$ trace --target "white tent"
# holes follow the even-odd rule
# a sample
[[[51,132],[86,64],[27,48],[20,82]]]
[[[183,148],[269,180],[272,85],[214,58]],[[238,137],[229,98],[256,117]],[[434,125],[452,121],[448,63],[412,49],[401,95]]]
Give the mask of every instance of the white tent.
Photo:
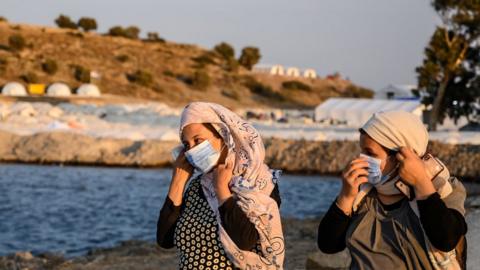
[[[314,115],[315,121],[330,124],[335,124],[355,128],[359,127],[365,123],[374,113],[382,111],[401,110],[411,112],[421,117],[424,106],[419,101],[413,100],[387,100],[369,99],[347,98],[331,98],[316,107]]]
[[[77,90],[77,95],[82,96],[98,97],[101,96],[101,93],[99,89],[96,85],[92,84],[82,84]]]
[[[72,95],[71,94],[71,92],[70,87],[63,83],[54,83],[47,88],[47,92],[46,90],[48,96],[59,96],[63,97]]]
[[[2,90],[2,94],[8,96],[27,96],[27,92],[24,86],[21,84],[17,82],[9,82],[4,86]]]

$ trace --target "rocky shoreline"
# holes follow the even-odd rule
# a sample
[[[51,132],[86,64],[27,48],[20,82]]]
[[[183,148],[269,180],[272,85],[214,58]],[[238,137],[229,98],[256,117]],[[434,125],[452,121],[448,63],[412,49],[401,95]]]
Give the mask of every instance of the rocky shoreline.
[[[0,269],[11,270],[23,269],[36,270],[75,270],[79,269],[92,270],[104,270],[108,269],[125,270],[135,269],[140,270],[160,269],[165,270],[173,270],[178,268],[178,263],[177,252],[175,248],[169,249],[164,249],[151,242],[133,240],[120,243],[117,247],[90,250],[85,256],[73,258],[66,258],[59,254],[47,253],[33,255],[27,251],[18,252],[7,256],[0,257]],[[285,269],[304,269],[308,254],[316,251],[316,231],[319,223],[319,219],[308,219],[304,220],[296,219],[285,219],[282,221],[284,229],[286,244],[286,256]]]
[[[66,258],[60,254],[47,253],[32,255],[28,250],[0,257],[0,270],[18,270],[22,269],[37,270],[105,270],[109,269],[122,270],[151,270],[155,269],[174,270],[178,267],[177,249],[164,249],[151,242],[132,240],[120,243],[116,246],[111,248],[93,249],[83,256],[72,258]],[[320,221],[319,219],[286,219],[282,220],[286,244],[286,253],[284,269],[302,269],[317,270],[348,269],[350,258],[347,250],[333,255],[324,254],[317,250],[316,243],[317,227]],[[476,201],[467,215],[467,222],[469,226],[469,231],[467,235],[468,247],[468,267],[473,270],[473,265],[478,265],[478,258],[473,255],[480,251],[478,245],[480,241],[480,213],[479,209],[480,205],[480,197],[476,197]]]
[[[11,162],[45,164],[61,164],[107,166],[158,167],[171,166],[171,159],[170,150],[179,142],[159,140],[149,140],[135,141],[127,139],[100,138],[69,132],[51,132],[22,136],[4,131],[0,131],[0,162]],[[349,160],[355,157],[359,151],[358,143],[354,141],[314,141],[267,138],[264,140],[266,148],[266,161],[271,167],[281,169],[286,172],[331,175],[338,174]],[[460,144],[448,144],[432,141],[430,147],[430,151],[444,162],[453,174],[465,180],[476,182],[480,181],[480,145]]]

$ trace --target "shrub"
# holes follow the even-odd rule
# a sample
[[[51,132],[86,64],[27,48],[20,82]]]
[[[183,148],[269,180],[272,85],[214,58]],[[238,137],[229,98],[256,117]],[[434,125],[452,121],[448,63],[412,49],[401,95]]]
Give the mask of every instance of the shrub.
[[[139,33],[140,33],[140,29],[138,27],[134,26],[130,26],[125,29],[125,37],[132,39],[138,39]]]
[[[5,74],[7,66],[8,66],[8,62],[6,58],[2,57],[0,57],[0,75],[1,75]]]
[[[193,78],[190,76],[185,75],[181,74],[177,74],[176,77],[177,80],[181,81],[186,84],[191,85],[193,84]]]
[[[225,42],[223,42],[221,43],[216,45],[213,50],[220,55],[226,60],[228,60],[232,58],[234,58],[235,54],[234,48],[229,44]]]
[[[80,32],[76,31],[74,32],[67,32],[66,34],[73,37],[78,38],[84,38],[84,34]]]
[[[233,72],[236,72],[238,69],[239,65],[238,61],[234,58],[229,58],[231,59],[228,59],[225,65],[225,70]]]
[[[202,68],[210,64],[215,64],[215,62],[211,54],[209,53],[205,53],[197,57],[192,58],[193,61],[197,63],[196,67],[198,68]]]
[[[108,34],[108,35],[113,36],[120,36],[124,37],[125,35],[125,29],[124,31],[123,27],[119,26],[115,26],[111,28],[110,27]]]
[[[133,83],[134,83],[147,87],[151,86],[153,82],[153,78],[152,74],[146,71],[142,70],[137,70],[135,73],[126,75],[128,80]]]
[[[308,85],[299,81],[293,80],[291,81],[286,81],[282,83],[282,87],[286,89],[293,89],[297,90],[310,91],[311,89],[312,88]]]
[[[8,22],[8,21],[5,17],[1,16],[0,17],[0,22]]]
[[[366,88],[360,87],[352,84],[348,86],[345,91],[345,96],[349,97],[360,98],[373,98],[374,94],[375,93],[371,90]]]
[[[125,54],[122,54],[117,56],[116,55],[115,59],[118,60],[118,61],[123,63],[128,61],[129,60],[129,56]]]
[[[38,83],[39,81],[38,76],[33,72],[28,72],[20,76],[20,80],[21,79],[27,83]]]
[[[233,89],[224,89],[221,91],[222,95],[223,95],[229,98],[239,101],[241,98],[241,96],[238,91],[236,91]]]
[[[97,29],[97,23],[95,19],[93,18],[86,17],[82,17],[78,22],[78,26],[84,30],[86,32]]]
[[[73,29],[77,29],[78,27],[76,23],[72,21],[70,17],[66,16],[67,15],[60,14],[58,18],[56,19],[55,20],[56,25],[61,28]]]
[[[19,34],[14,34],[10,36],[8,40],[9,46],[11,49],[16,50],[21,50],[25,48],[26,44],[26,42],[24,38]]]
[[[79,65],[75,65],[74,68],[74,76],[77,81],[85,83],[89,83],[91,78],[90,77],[90,70]]]
[[[42,70],[47,73],[47,74],[52,75],[56,73],[58,69],[58,66],[56,61],[51,59],[48,59],[42,63]]]
[[[163,72],[163,76],[164,75],[168,77],[175,77],[175,75],[172,71],[168,70],[166,70]]]
[[[279,100],[284,100],[283,96],[276,92],[269,86],[265,85],[260,82],[259,82],[254,78],[250,76],[248,76],[244,78],[244,83],[243,83],[251,92],[265,97],[272,98]]]
[[[205,90],[210,86],[211,82],[211,80],[209,74],[204,70],[196,70],[193,76],[192,83],[193,87],[194,87],[200,90]]]
[[[259,49],[255,47],[246,47],[242,49],[241,55],[239,59],[239,64],[250,70],[251,70],[254,65],[258,63],[261,57],[261,55]]]
[[[146,40],[150,42],[161,42],[161,43],[165,42],[165,39],[161,38],[157,32],[148,32],[147,34],[147,38]]]
[[[140,30],[139,28],[135,26],[131,26],[126,28],[124,28],[120,26],[115,26],[111,28],[110,27],[108,35],[109,34],[111,36],[118,36],[127,38],[132,39],[138,39],[138,36],[140,32]]]

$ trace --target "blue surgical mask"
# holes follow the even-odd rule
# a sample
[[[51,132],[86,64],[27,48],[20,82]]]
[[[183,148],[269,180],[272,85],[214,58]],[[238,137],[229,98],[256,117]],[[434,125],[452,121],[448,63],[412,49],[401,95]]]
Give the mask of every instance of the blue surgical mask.
[[[208,140],[206,140],[191,149],[185,152],[185,156],[191,165],[203,173],[207,173],[217,164],[220,157],[220,152],[216,151]]]
[[[368,182],[374,185],[379,185],[382,181],[381,162],[382,160],[363,154],[360,154],[360,157],[366,158],[366,160],[368,163]]]
[[[366,158],[369,165],[368,172],[369,173],[368,178],[368,182],[374,186],[380,194],[387,195],[392,195],[401,194],[399,190],[395,186],[395,182],[400,178],[397,171],[398,165],[390,172],[386,174],[382,174],[381,167],[382,160],[380,159],[374,158],[368,155],[360,154],[360,156]]]

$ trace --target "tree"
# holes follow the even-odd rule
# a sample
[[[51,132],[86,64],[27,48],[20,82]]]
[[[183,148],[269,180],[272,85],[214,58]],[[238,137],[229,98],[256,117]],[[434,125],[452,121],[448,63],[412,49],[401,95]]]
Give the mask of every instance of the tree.
[[[250,70],[251,70],[254,65],[258,63],[261,57],[261,55],[259,49],[255,47],[246,47],[242,49],[241,55],[238,61],[241,65]]]
[[[56,61],[52,59],[48,59],[42,63],[42,70],[48,74],[50,75],[54,75],[58,70],[58,66]]]
[[[55,21],[58,27],[63,28],[73,29],[77,29],[78,27],[76,23],[72,21],[70,17],[66,16],[67,15],[60,14],[60,15]]]
[[[148,32],[147,34],[147,38],[146,40],[150,42],[158,42],[162,43],[165,42],[165,39],[161,38],[157,32]]]
[[[108,34],[111,36],[125,36],[125,29],[124,31],[123,27],[119,26],[115,26],[110,28]]]
[[[82,17],[78,22],[78,26],[84,30],[86,32],[97,29],[97,23],[95,19],[93,18],[86,17]]]
[[[139,33],[140,33],[140,29],[138,27],[134,26],[130,26],[125,29],[125,37],[132,39],[138,39]]]
[[[90,70],[80,65],[75,65],[74,68],[74,76],[77,81],[85,83],[90,83],[91,79],[90,72],[91,74]]]
[[[436,130],[436,125],[442,122],[447,115],[455,120],[465,115],[469,121],[479,114],[480,90],[480,77],[475,70],[480,69],[479,60],[480,49],[478,41],[480,37],[480,1],[433,0],[432,5],[442,20],[442,25],[436,28],[425,51],[425,55],[422,66],[417,67],[416,71],[418,76],[418,87],[415,93],[422,98],[422,102],[426,105],[431,105],[430,117],[428,122],[430,130]]]
[[[234,58],[235,54],[234,48],[229,44],[225,42],[221,42],[214,47],[214,51],[221,55],[225,60],[229,60],[233,58]]]

